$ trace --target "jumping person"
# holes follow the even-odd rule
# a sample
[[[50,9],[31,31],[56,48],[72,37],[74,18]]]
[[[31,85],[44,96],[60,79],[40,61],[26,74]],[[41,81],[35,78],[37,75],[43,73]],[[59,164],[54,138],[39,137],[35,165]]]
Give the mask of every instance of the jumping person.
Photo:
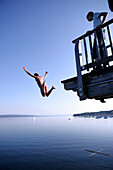
[[[43,97],[47,96],[48,97],[53,90],[54,89],[56,89],[53,85],[49,91],[48,91],[46,83],[46,81],[43,82],[43,79],[47,76],[48,72],[46,70],[45,76],[42,76],[42,77],[38,75],[40,74],[34,73],[34,75],[33,75],[24,68],[26,67],[23,67],[23,68],[27,74],[34,78],[35,78],[36,81],[40,89],[41,93]]]

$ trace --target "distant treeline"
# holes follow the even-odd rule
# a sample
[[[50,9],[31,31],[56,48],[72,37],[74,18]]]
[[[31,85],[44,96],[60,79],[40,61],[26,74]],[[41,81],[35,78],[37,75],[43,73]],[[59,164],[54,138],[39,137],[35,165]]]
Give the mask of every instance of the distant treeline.
[[[113,116],[113,110],[109,111],[105,111],[93,112],[88,112],[76,114],[72,115],[75,117],[92,117],[99,118],[104,117],[105,118],[109,117],[112,118]]]

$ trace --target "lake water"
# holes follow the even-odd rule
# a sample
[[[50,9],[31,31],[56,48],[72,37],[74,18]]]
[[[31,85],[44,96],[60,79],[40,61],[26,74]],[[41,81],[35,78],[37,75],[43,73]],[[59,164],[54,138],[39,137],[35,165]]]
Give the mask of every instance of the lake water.
[[[104,119],[104,118],[99,119],[91,118],[78,118],[70,117],[70,121],[68,116],[56,116],[52,117],[8,117],[0,118],[0,170],[83,170],[102,170],[113,170],[113,118]],[[100,155],[102,154],[97,154],[90,156],[91,152],[84,151],[88,149],[96,151],[103,149],[101,152],[109,154],[111,156]]]

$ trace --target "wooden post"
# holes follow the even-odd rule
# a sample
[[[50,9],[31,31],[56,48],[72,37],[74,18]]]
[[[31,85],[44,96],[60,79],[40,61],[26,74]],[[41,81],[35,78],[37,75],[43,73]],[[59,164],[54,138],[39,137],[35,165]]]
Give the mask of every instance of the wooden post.
[[[92,46],[91,35],[88,35],[89,39],[90,50],[92,62],[94,63],[94,60],[92,56],[93,52]]]
[[[77,93],[80,98],[80,100],[85,100],[86,98],[85,93],[84,95],[84,90],[82,77],[81,72],[80,60],[79,55],[79,41],[78,39],[75,43],[75,57],[76,61],[77,73],[78,84],[78,88]]]
[[[92,63],[94,63],[93,52],[92,44],[91,35],[87,35],[89,36],[89,40],[90,50],[91,55]],[[95,69],[94,65],[93,68],[94,69]]]
[[[112,54],[113,56],[113,47],[111,38],[109,26],[107,24],[107,28],[109,40],[111,49]]]
[[[84,44],[85,54],[86,64],[88,64],[88,57],[87,50],[85,37],[83,37]],[[88,69],[87,69],[88,71],[90,70]]]

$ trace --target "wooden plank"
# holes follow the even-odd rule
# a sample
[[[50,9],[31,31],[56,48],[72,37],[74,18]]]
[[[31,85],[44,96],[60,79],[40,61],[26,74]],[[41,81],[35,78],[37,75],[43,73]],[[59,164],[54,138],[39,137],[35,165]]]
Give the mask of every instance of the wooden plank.
[[[113,79],[113,66],[110,70],[109,66],[106,70],[100,70],[100,72],[96,73],[92,74],[94,73],[90,74],[92,73],[84,75],[83,76],[83,81],[85,81],[85,85],[88,85],[101,82],[111,80]]]
[[[104,155],[109,156],[111,155],[104,153],[97,151],[95,151],[87,149],[85,151],[91,152]]]
[[[97,62],[86,64],[88,65],[83,65],[81,68],[82,71],[88,69],[86,68],[91,68],[95,66],[102,65],[100,64],[105,64],[111,61],[113,61],[113,55],[111,56],[110,56],[106,58],[102,59]]]
[[[66,90],[70,90],[77,91],[78,86],[78,82],[76,81],[72,81],[64,84],[64,89]]]
[[[89,157],[94,155],[98,153],[93,153],[89,155]],[[96,152],[100,152],[104,149],[102,149]]]
[[[102,84],[90,87],[86,88],[87,92],[85,93],[87,93],[87,97],[89,98],[93,98],[97,99],[102,98],[111,98],[113,95],[113,82],[109,82],[111,83]]]

